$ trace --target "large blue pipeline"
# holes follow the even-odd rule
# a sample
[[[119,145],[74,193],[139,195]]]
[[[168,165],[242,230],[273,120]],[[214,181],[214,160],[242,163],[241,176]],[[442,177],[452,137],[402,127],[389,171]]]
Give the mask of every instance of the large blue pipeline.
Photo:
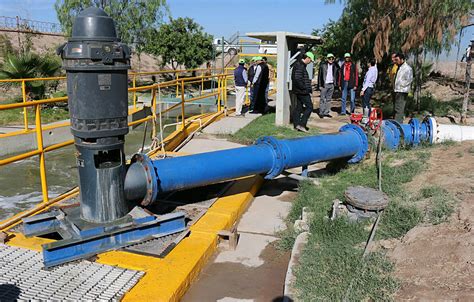
[[[125,195],[127,200],[146,206],[156,200],[157,196],[162,193],[171,191],[191,188],[215,183],[240,177],[258,174],[264,174],[266,179],[271,179],[279,175],[286,169],[308,165],[313,163],[345,158],[351,163],[359,162],[364,158],[369,148],[368,137],[362,127],[349,124],[340,128],[339,133],[312,136],[293,139],[285,139],[279,140],[273,137],[263,137],[251,146],[179,157],[169,158],[158,160],[152,160],[144,154],[136,154],[133,158],[126,175],[125,184]],[[401,146],[415,146],[424,141],[433,143],[433,120],[428,118],[421,122],[414,118],[407,124],[401,124],[393,120],[385,121],[382,125],[385,146],[390,149],[395,149]]]

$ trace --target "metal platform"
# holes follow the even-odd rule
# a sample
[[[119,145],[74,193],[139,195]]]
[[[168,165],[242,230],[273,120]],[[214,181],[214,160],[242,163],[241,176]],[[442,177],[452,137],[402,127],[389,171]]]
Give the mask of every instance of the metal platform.
[[[144,272],[131,270],[85,261],[80,261],[58,266],[48,270],[44,269],[41,253],[22,248],[0,244],[0,301],[33,300],[88,300],[92,301],[103,300],[120,300],[126,292],[132,288],[144,274]]]

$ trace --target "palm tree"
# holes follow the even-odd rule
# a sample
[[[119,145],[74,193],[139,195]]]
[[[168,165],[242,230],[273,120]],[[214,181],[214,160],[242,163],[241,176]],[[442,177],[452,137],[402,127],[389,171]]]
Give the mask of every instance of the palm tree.
[[[50,77],[54,76],[59,72],[61,65],[60,60],[50,56],[39,57],[41,56],[29,52],[17,54],[11,53],[6,55],[3,64],[0,65],[0,79],[19,79],[41,77]],[[46,84],[42,81],[30,81],[25,83],[25,91],[28,99],[32,97],[43,97],[46,90]],[[13,82],[9,83],[3,83],[4,86],[9,86],[22,84],[19,82]]]

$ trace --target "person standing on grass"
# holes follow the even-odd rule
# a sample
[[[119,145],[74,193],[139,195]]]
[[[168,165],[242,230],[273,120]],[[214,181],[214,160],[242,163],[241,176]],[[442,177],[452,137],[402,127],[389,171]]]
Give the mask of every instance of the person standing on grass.
[[[319,118],[328,117],[332,117],[330,114],[330,104],[338,77],[339,67],[335,62],[335,58],[333,54],[329,53],[326,57],[326,62],[322,62],[319,69],[318,76],[318,88],[321,91],[320,98]]]
[[[356,64],[352,62],[351,55],[350,53],[345,53],[344,58],[345,61],[340,70],[339,75],[339,85],[342,90],[342,100],[341,115],[346,115],[346,104],[347,94],[350,93],[350,112],[353,113],[355,109],[355,93],[357,89],[358,83],[358,72]]]
[[[372,58],[369,62],[369,68],[366,74],[365,75],[363,85],[361,91],[361,95],[363,98],[363,103],[364,115],[367,111],[367,115],[366,117],[370,116],[371,107],[370,102],[370,100],[375,90],[375,86],[378,76],[378,70],[376,64],[376,60]]]
[[[293,118],[294,128],[299,131],[308,132],[307,123],[313,109],[312,98],[311,100],[312,89],[311,80],[305,66],[314,61],[314,54],[311,52],[307,52],[294,64],[291,77],[292,81],[292,92],[296,95],[297,103],[295,110],[293,112]]]
[[[405,107],[407,98],[410,91],[413,78],[413,72],[411,67],[406,63],[404,54],[398,53],[396,56],[396,62],[398,66],[398,70],[396,76],[394,86],[395,97],[394,108],[394,119],[401,123],[403,122],[404,116]]]
[[[240,58],[238,67],[234,69],[234,78],[236,93],[236,107],[235,115],[238,116],[242,116],[242,108],[244,101],[246,88],[248,80],[247,73],[247,71],[245,67],[245,60]]]

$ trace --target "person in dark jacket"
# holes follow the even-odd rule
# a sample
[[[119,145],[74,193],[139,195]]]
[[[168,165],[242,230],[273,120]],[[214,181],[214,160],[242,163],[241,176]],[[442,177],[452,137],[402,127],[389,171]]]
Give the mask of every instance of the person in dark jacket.
[[[254,104],[253,97],[253,88],[252,84],[255,73],[256,67],[256,57],[252,57],[250,65],[247,72],[248,74],[248,88],[250,104],[249,111],[252,111],[253,109]]]
[[[305,132],[309,131],[306,126],[311,113],[313,110],[313,106],[311,98],[312,89],[311,80],[306,69],[306,65],[313,61],[314,61],[314,53],[308,52],[303,55],[301,60],[299,60],[294,64],[291,77],[292,81],[292,92],[296,95],[297,101],[296,107],[293,111],[293,120],[294,128],[299,131]]]
[[[337,87],[339,68],[339,66],[334,62],[335,58],[333,54],[329,53],[326,57],[327,61],[320,64],[318,75],[318,87],[321,91],[320,98],[320,105],[319,114],[320,118],[327,117],[332,117],[330,114],[330,103],[335,87]]]
[[[267,65],[263,60],[262,57],[256,57],[257,65],[252,83],[253,83],[253,107],[251,103],[252,110],[253,110],[249,112],[257,114],[259,113],[264,114],[266,109],[265,91],[269,81],[269,69]]]
[[[339,85],[342,90],[342,102],[341,115],[346,115],[346,102],[348,91],[350,94],[350,112],[353,113],[355,109],[355,93],[357,89],[358,83],[358,72],[356,64],[352,62],[350,53],[345,53],[344,57],[345,61],[340,70],[339,75]]]

